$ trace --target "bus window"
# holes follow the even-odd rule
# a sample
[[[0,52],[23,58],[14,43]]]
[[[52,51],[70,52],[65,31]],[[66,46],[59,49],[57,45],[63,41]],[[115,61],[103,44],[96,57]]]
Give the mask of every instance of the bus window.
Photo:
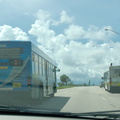
[[[47,62],[48,67],[47,65],[48,76],[52,78],[53,74],[52,76],[53,70],[53,65],[51,63]]]
[[[52,64],[50,62],[50,77],[52,77]]]
[[[43,75],[42,63],[42,59],[40,55],[39,57],[39,75]]]
[[[52,75],[54,79],[55,77],[55,73],[56,75],[55,71],[56,67],[54,65],[52,69]]]
[[[38,56],[39,55],[35,54],[35,74],[38,74]]]
[[[120,77],[120,69],[113,69],[113,77]]]
[[[34,63],[34,51],[32,54],[32,60]]]
[[[35,72],[35,64],[34,55],[35,53],[33,51],[32,56],[32,69],[33,67],[32,71],[34,75]]]
[[[52,79],[53,77],[53,65],[51,63],[50,70],[50,75]]]
[[[47,68],[48,72],[48,76],[50,77],[50,64],[51,63],[47,62],[47,66],[48,64]]]
[[[42,64],[43,76],[45,76],[45,61],[42,57]]]
[[[48,69],[47,67],[48,71],[48,76],[51,77],[51,63],[48,62]]]
[[[54,66],[52,64],[52,78],[54,78]]]

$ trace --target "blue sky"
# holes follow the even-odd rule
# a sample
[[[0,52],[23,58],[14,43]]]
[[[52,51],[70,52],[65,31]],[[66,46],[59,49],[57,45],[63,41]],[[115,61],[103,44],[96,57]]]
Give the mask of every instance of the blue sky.
[[[67,1],[61,0],[63,1],[58,0],[60,1],[52,0],[53,1],[44,0],[46,1],[38,0],[31,0],[31,2],[27,0],[24,1],[14,0],[11,2],[8,0],[2,1],[1,4],[1,14],[0,25],[4,25],[5,24],[10,25],[14,27],[18,27],[22,29],[23,31],[28,32],[28,31],[31,27],[31,23],[32,25],[36,19],[35,15],[39,9],[43,10],[48,11],[50,12],[52,17],[56,20],[59,19],[61,10],[64,10],[71,16],[75,17],[74,22],[75,24],[83,26],[86,30],[90,25],[96,25],[94,26],[100,27],[104,26],[111,25],[114,30],[120,31],[120,28],[118,28],[118,24],[117,24],[120,20],[119,15],[118,17],[119,5],[119,1],[113,0],[115,1],[110,0],[102,1],[90,0],[92,1],[86,0]],[[55,27],[51,28],[54,29],[57,33],[61,33],[64,29],[65,24],[60,26],[59,25],[59,29]],[[69,1],[69,5],[68,3]]]
[[[65,10],[70,16],[74,16],[75,18],[75,23],[83,26],[86,28],[90,25],[94,25],[99,27],[109,25],[113,26],[113,28],[119,31],[120,31],[120,28],[118,28],[118,24],[116,24],[120,21],[119,12],[119,7],[120,1],[118,0],[94,0],[74,0],[76,1],[71,0],[67,1],[69,0],[50,0],[52,1],[47,0],[41,1],[43,0],[30,0],[32,1],[26,0],[22,1],[16,0],[8,1],[10,0],[1,0],[0,5],[0,13],[1,17],[0,21],[0,25],[7,24],[11,25],[12,26],[16,26],[21,28],[25,31],[29,30],[31,26],[32,22],[33,24],[35,20],[34,14],[40,9],[44,10],[49,11],[54,19],[59,19],[59,15],[62,10]]]
[[[114,30],[120,32],[119,22],[120,20],[120,8],[119,10],[120,1],[118,0],[58,0],[15,0],[0,0],[0,40],[30,40],[34,43],[47,54],[51,57],[56,60],[61,71],[58,75],[58,77],[63,74],[67,74],[73,81],[84,82],[89,81],[87,80],[92,79],[94,83],[99,83],[102,75],[104,71],[108,69],[109,65],[111,62],[115,65],[120,65],[119,49],[120,45],[119,40],[120,40],[120,36],[110,31],[105,31],[106,28]]]

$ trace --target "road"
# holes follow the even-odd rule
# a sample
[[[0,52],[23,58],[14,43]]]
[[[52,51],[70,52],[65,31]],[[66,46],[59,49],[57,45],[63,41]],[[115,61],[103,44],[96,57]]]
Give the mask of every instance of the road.
[[[100,88],[99,86],[92,86],[88,87],[78,87],[70,88],[59,90],[58,91],[55,95],[55,97],[48,100],[44,102],[41,105],[37,106],[41,109],[46,109],[64,112],[72,112],[76,113],[91,112],[99,111],[116,110],[120,110],[120,93],[110,93],[104,90],[104,88]]]
[[[62,112],[68,112],[79,113],[90,112],[101,111],[116,110],[120,110],[120,93],[110,93],[104,90],[104,88],[100,88],[99,86],[88,86],[84,87],[76,87],[64,89],[58,90],[54,97],[52,98],[46,99],[40,104],[36,103],[31,103],[31,101],[29,100],[25,101],[27,102],[20,101],[16,99],[14,100],[10,98],[8,98],[8,101],[6,100],[8,104],[14,106],[18,105],[28,107],[32,107],[40,109],[46,111],[46,110]]]
[[[120,93],[115,94],[111,93],[108,92],[103,89],[105,88],[101,88],[97,86],[93,86],[89,87],[79,87],[71,88],[68,90],[66,89],[64,96],[69,97],[70,97],[69,101],[66,104],[61,110],[63,112],[67,111],[72,112],[78,113],[85,112],[92,112],[99,111],[116,110],[120,110]],[[61,94],[63,90],[62,90],[60,91],[56,94],[57,96]]]

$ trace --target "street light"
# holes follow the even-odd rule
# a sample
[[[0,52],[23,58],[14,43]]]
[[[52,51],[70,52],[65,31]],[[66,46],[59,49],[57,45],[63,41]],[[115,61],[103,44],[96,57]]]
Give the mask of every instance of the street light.
[[[105,31],[110,31],[119,35],[120,35],[120,33],[117,32],[111,29],[105,29]]]

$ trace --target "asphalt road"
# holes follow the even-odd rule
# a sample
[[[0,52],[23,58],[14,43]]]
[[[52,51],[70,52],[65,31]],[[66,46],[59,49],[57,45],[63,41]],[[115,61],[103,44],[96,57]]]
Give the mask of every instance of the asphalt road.
[[[79,87],[69,88],[60,90],[59,89],[55,95],[55,97],[47,100],[37,107],[39,107],[41,109],[46,109],[64,112],[81,113],[88,112],[103,111],[116,110],[120,110],[120,93],[110,93],[104,90],[104,88],[100,88],[99,86],[92,86],[88,87]]]
[[[43,102],[41,104],[33,102],[31,102],[30,100],[24,101],[22,101],[16,98],[17,99],[11,99],[10,97],[7,99],[2,101],[1,103],[5,101],[10,104],[7,105],[16,106],[21,106],[25,107],[34,108],[40,109],[45,111],[47,110],[54,111],[78,113],[101,111],[116,110],[120,110],[120,93],[110,93],[104,90],[104,88],[100,88],[99,86],[89,86],[87,87],[76,87],[64,89],[58,90],[56,94],[55,93],[55,97],[51,98],[45,98]],[[2,96],[1,99],[2,100]]]
[[[100,88],[99,86],[92,86],[88,87],[76,87],[68,89],[67,88],[64,92],[64,96],[69,97],[71,98],[69,100],[61,110],[63,112],[67,112],[65,111],[77,113],[88,112],[103,111],[116,110],[120,110],[120,93],[110,93],[104,90],[104,88]],[[55,95],[57,96],[62,95],[63,91],[62,93],[63,90],[61,90]]]

